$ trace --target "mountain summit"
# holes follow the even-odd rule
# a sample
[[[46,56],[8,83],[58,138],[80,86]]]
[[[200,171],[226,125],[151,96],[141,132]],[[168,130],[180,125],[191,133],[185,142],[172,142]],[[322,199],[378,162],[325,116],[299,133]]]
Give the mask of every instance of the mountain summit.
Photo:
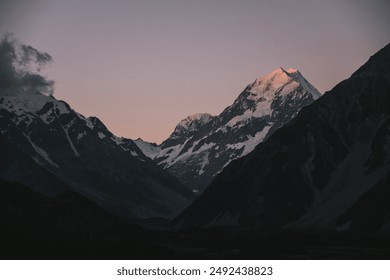
[[[302,110],[290,123],[279,130],[258,146],[253,152],[229,165],[212,183],[207,189],[178,219],[179,225],[187,227],[234,225],[244,227],[259,227],[263,229],[279,229],[283,228],[332,230],[371,233],[390,233],[390,74],[390,44],[376,54],[349,78],[341,82],[315,102]]]
[[[168,139],[158,147],[159,151],[151,154],[150,149],[157,150],[144,142],[136,142],[139,147],[156,162],[178,178],[196,192],[201,192],[219,172],[233,160],[243,156],[252,151],[257,144],[269,137],[272,133],[291,120],[301,108],[308,105],[322,95],[295,69],[284,70],[283,68],[277,68],[272,72],[257,79],[245,88],[232,105],[228,107],[218,116],[212,116],[208,114],[198,114],[190,116],[180,122]]]
[[[250,96],[248,98],[252,100],[257,100],[261,98],[265,98],[267,100],[273,99],[277,93],[279,95],[288,94],[294,88],[300,86],[306,91],[312,94],[313,99],[318,99],[321,95],[318,90],[311,85],[302,75],[297,69],[290,68],[286,71],[281,67],[276,69],[270,73],[264,76],[257,78],[253,83],[249,85]]]

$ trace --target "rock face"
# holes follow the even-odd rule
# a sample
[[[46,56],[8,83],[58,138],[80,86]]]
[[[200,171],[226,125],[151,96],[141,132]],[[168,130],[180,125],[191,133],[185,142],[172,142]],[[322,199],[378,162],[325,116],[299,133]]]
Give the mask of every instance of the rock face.
[[[348,79],[342,82],[315,102],[301,111],[295,119],[275,133],[248,155],[231,163],[212,183],[206,190],[177,220],[178,225],[183,227],[229,225],[239,225],[243,227],[329,229],[374,232],[390,232],[390,55],[390,44],[372,57]]]
[[[310,104],[321,95],[310,83],[305,80],[298,70],[292,69],[286,70],[279,68],[272,72],[255,80],[252,84],[248,85],[231,106],[227,107],[219,116],[212,116],[208,114],[197,114],[189,117],[179,123],[170,137],[159,146],[159,151],[149,156],[161,166],[177,177],[181,181],[192,189],[201,192],[219,172],[233,160],[243,156],[252,151],[257,144],[261,142],[294,117],[301,108]],[[148,155],[148,151],[153,147],[144,142],[138,146]]]
[[[193,194],[176,179],[146,157],[132,140],[117,137],[110,132],[99,119],[94,117],[86,118],[70,108],[68,104],[53,97],[34,92],[29,92],[21,90],[0,93],[0,149],[1,153],[0,170],[0,178],[11,181],[22,183],[40,192],[50,195],[56,195],[67,190],[78,192],[111,212],[131,218],[173,217],[186,206],[193,199]]]

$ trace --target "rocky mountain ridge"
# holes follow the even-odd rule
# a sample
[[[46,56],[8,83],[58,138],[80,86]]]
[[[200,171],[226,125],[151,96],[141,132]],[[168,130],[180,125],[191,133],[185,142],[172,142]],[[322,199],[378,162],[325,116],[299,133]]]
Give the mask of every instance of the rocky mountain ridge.
[[[266,139],[278,129],[295,117],[299,110],[310,104],[322,95],[295,69],[289,69],[277,68],[269,74],[262,76],[246,87],[236,100],[218,116],[212,116],[208,114],[198,114],[190,116],[180,122],[168,139],[158,146],[153,147],[144,141],[135,142],[141,150],[161,166],[175,176],[182,182],[196,192],[202,192],[217,174],[223,170],[230,162],[247,154],[253,150],[255,146]],[[154,149],[153,154],[148,151]]]
[[[207,227],[227,225],[267,229],[335,230],[371,233],[390,233],[390,121],[390,44],[370,58],[370,59],[348,79],[344,80],[312,104],[302,109],[293,120],[256,147],[253,152],[229,165],[194,203],[181,214],[177,221],[178,227]]]
[[[56,195],[64,191],[75,191],[90,199],[111,212],[130,218],[173,217],[186,206],[192,199],[193,195],[172,176],[163,170],[147,157],[142,152],[132,140],[118,137],[112,134],[98,118],[93,117],[87,118],[76,112],[66,103],[40,93],[21,89],[0,93],[0,148],[2,156],[0,167],[0,178],[7,180],[22,183],[36,190],[49,195]]]

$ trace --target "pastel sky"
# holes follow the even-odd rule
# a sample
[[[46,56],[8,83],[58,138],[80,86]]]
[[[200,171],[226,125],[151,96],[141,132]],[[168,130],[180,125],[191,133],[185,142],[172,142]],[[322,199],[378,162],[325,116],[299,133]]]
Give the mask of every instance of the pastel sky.
[[[296,68],[315,86],[322,92],[329,90],[338,82],[348,77],[373,54],[390,42],[390,1],[386,0],[267,0],[96,0],[1,0],[0,5],[0,35],[10,31],[21,41],[53,56],[54,62],[47,71],[48,76],[56,80],[55,97],[66,101],[75,109],[86,116],[98,116],[114,134],[135,139],[139,137],[152,142],[160,142],[167,138],[180,120],[191,114],[205,112],[217,115],[236,98],[246,85],[277,67]]]

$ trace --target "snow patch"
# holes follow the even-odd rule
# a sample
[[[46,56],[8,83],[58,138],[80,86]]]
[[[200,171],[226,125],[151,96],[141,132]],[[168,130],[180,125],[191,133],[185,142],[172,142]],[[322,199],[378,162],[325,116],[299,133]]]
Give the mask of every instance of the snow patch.
[[[8,105],[8,109],[18,115],[25,114],[25,112],[34,113],[34,114],[42,108],[48,102],[58,102],[54,97],[42,95],[43,94],[32,93],[28,91],[21,90],[17,90],[3,96],[6,101],[5,105]]]
[[[49,155],[46,151],[39,147],[35,144],[34,143],[29,136],[24,134],[25,138],[26,137],[33,148],[42,158],[52,166],[58,168],[60,167],[55,163],[53,162],[49,156]]]
[[[56,107],[59,111],[60,114],[66,114],[70,112],[69,110],[63,101],[58,101],[56,105]]]
[[[203,157],[203,161],[201,165],[201,167],[198,173],[198,175],[202,175],[205,171],[205,167],[209,164],[209,153],[205,153]]]
[[[248,140],[241,142],[232,144],[228,144],[225,149],[239,150],[243,148],[244,146],[244,149],[242,153],[241,152],[241,156],[244,156],[254,150],[254,149],[259,143],[263,141],[266,136],[272,125],[271,125],[264,127],[264,129],[258,132],[253,136],[248,136]]]
[[[123,143],[123,138],[118,137],[116,136],[112,136],[111,139],[112,140],[118,145],[124,144]]]
[[[247,124],[251,119],[256,118],[260,118],[272,114],[271,105],[271,100],[264,100],[266,101],[261,101],[256,104],[256,109],[253,111],[249,109],[247,110],[241,115],[236,116],[231,119],[226,125],[227,126],[234,127],[238,128]],[[226,127],[224,130],[226,131]]]
[[[45,113],[41,115],[40,114],[40,118],[45,124],[49,124],[55,119],[52,114],[53,114],[52,110],[51,109],[49,110]]]
[[[137,152],[133,151],[130,152],[132,156],[134,156],[138,157],[139,156]]]
[[[92,130],[94,129],[94,126],[90,119],[86,118],[84,118],[85,122],[86,122],[86,126]]]
[[[322,96],[322,94],[312,85],[304,78],[298,70],[290,68],[287,72],[288,72],[290,77],[295,81],[301,85],[304,90],[310,93],[311,93],[313,99],[315,100]]]
[[[199,113],[187,117],[187,118],[179,122],[179,123],[176,127],[174,132],[177,134],[181,133],[181,131],[193,131],[197,128],[196,127],[205,125],[213,119],[213,116],[209,114],[205,113]]]
[[[68,129],[69,128],[65,128],[62,126],[64,132],[66,136],[71,148],[75,155],[75,156],[79,157],[80,155],[76,148],[75,147],[69,136]],[[74,120],[71,122],[72,123]]]
[[[166,163],[170,165],[172,164],[175,159],[179,154],[184,147],[191,138],[188,138],[184,143],[164,149],[158,154],[157,158],[166,157],[166,156],[168,157],[159,163],[160,165]]]
[[[185,153],[184,153],[177,157],[170,163],[168,167],[173,164],[180,161],[185,161],[186,159],[195,155],[199,155],[200,154],[205,153],[205,155],[208,159],[209,152],[205,152],[208,151],[217,143],[212,143],[204,144],[198,149],[195,151],[193,151],[199,142],[200,141],[195,141],[197,142],[194,142],[192,147]],[[203,165],[202,169],[204,167]]]
[[[140,138],[134,141],[133,141],[144,154],[148,157],[152,159],[153,159],[160,153],[162,149],[158,146],[154,144],[144,141]]]
[[[78,142],[80,140],[87,135],[86,131],[82,132],[84,133],[79,133],[77,137]]]

